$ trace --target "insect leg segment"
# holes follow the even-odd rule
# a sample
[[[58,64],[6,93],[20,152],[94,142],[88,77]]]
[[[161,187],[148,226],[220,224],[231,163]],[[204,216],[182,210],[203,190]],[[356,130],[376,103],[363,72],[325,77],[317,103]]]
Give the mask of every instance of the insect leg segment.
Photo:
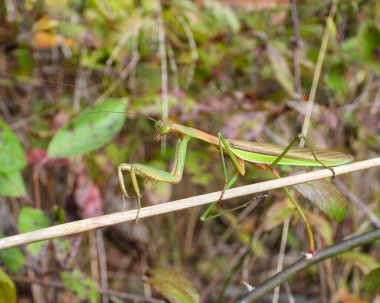
[[[136,170],[135,166],[132,165],[131,174],[131,178],[133,186],[134,189],[137,195],[138,201],[138,206],[136,218],[136,224],[139,217],[141,206],[141,199],[142,195],[141,195],[137,180],[136,175]]]
[[[211,204],[203,213],[200,218],[201,221],[205,221],[213,219],[223,215],[230,212],[246,207],[247,203],[221,213],[209,216],[209,215],[214,208],[222,202],[225,192],[228,189],[235,183],[237,179],[239,174],[244,175],[245,171],[244,166],[244,162],[239,163],[229,144],[222,134],[218,132],[219,146],[225,179],[225,184],[218,201]],[[225,161],[224,152],[226,152],[231,160],[236,170],[232,177],[228,179]]]
[[[245,171],[244,162],[239,162],[238,158],[236,156],[233,152],[230,145],[220,132],[219,131],[218,136],[221,149],[222,148],[224,148],[232,162],[234,166],[239,173],[239,174],[244,175],[245,173]]]
[[[127,191],[124,181],[123,171],[130,171],[131,169],[131,164],[123,163],[119,165],[118,170],[118,174],[119,184],[124,197],[130,198],[130,197]]]
[[[330,170],[332,172],[333,176],[334,179],[335,175],[335,171],[330,167],[319,160],[315,153],[313,149],[308,143],[307,138],[302,134],[298,134],[290,143],[284,150],[269,166],[269,168],[273,168],[280,162],[282,158],[284,158],[289,151],[296,142],[300,140],[304,140],[308,147],[314,159],[323,167]]]
[[[124,197],[130,198],[126,189],[123,173],[124,171],[128,171],[131,175],[131,179],[133,187],[138,199],[138,207],[136,220],[137,220],[140,212],[141,206],[141,197],[142,197],[137,180],[137,176],[144,178],[142,179],[157,181],[169,182],[175,184],[179,183],[182,177],[183,172],[185,163],[186,157],[187,144],[190,138],[186,135],[182,135],[178,141],[176,149],[173,167],[172,171],[168,172],[163,170],[146,165],[137,163],[133,164],[124,163],[119,165],[118,170],[118,176],[121,189]]]
[[[223,199],[224,193],[225,195],[225,190],[229,189],[235,182],[237,180],[238,174],[244,175],[245,171],[244,167],[244,163],[242,167],[241,165],[238,161],[229,144],[220,132],[219,131],[218,136],[220,152],[222,160],[223,169],[225,177],[225,184],[222,192],[217,204],[220,204]],[[225,161],[224,154],[225,151],[231,160],[234,166],[237,171],[230,180],[228,179]]]
[[[300,140],[300,137],[298,136],[296,136],[284,150],[269,166],[270,168],[274,168],[280,161],[289,151],[294,144],[299,140]]]
[[[329,169],[332,173],[333,174],[332,178],[334,179],[336,175],[334,169],[328,166],[319,160],[315,153],[313,149],[309,144],[307,138],[302,134],[298,134],[297,138],[301,139],[299,140],[303,139],[308,147],[314,158],[317,162],[321,164],[324,168]]]

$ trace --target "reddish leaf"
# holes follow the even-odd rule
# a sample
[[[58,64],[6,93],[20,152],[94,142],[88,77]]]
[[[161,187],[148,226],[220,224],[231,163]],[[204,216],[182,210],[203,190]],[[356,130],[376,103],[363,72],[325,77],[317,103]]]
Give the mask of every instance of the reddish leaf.
[[[74,192],[74,198],[77,205],[80,211],[81,216],[84,218],[88,218],[98,216],[103,214],[103,200],[99,189],[88,177],[84,170],[78,167],[78,171],[76,175],[76,184]]]

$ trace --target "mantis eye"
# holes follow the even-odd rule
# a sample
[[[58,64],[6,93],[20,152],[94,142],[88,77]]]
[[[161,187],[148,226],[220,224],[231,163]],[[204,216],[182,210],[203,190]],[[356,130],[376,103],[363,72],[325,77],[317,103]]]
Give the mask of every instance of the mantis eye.
[[[156,131],[155,136],[155,140],[160,140],[161,136],[162,136],[169,132],[171,128],[170,125],[162,121],[159,121],[155,122]]]

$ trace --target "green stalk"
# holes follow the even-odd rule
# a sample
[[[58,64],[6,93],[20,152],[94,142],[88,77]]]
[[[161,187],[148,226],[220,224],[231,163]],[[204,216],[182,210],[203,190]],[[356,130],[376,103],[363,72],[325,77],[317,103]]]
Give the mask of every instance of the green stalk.
[[[288,188],[284,186],[284,190],[286,194],[293,204],[300,215],[305,224],[309,239],[310,247],[310,252],[313,256],[316,252],[315,248],[315,244],[313,235],[310,224],[305,214],[300,206],[291,194]],[[275,178],[281,179],[281,177],[277,171],[273,169],[272,170],[273,174],[277,177]]]

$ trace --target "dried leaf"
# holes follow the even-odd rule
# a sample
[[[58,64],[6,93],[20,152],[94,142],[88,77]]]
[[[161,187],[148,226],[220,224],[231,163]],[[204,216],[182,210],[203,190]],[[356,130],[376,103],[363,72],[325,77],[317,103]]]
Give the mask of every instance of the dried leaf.
[[[340,223],[345,217],[346,213],[346,205],[347,201],[340,191],[329,181],[325,180],[319,180],[311,182],[296,185],[293,187],[299,192],[322,211],[330,218]]]
[[[199,302],[199,294],[194,288],[191,282],[180,273],[174,270],[170,269],[155,269],[147,273],[149,277],[147,281],[151,286],[171,303],[194,303]]]
[[[274,72],[274,76],[289,95],[289,96],[293,97],[294,95],[294,88],[293,79],[288,63],[284,57],[269,43],[267,43],[267,49],[270,61],[271,64]]]

